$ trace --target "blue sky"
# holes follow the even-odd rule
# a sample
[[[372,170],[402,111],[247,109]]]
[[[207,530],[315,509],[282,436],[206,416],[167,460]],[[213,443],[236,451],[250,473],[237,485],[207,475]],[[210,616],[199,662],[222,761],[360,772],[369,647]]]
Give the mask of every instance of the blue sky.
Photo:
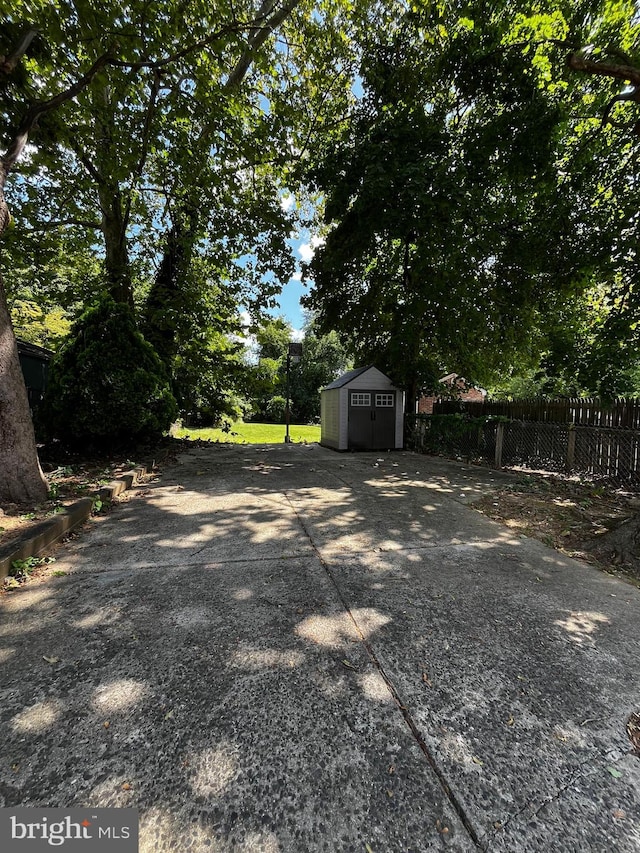
[[[307,292],[308,287],[303,285],[300,280],[293,278],[284,287],[280,295],[277,299],[278,307],[270,311],[271,314],[284,316],[291,324],[295,330],[301,330],[304,322],[304,316],[300,304],[301,296]]]
[[[297,263],[297,268],[295,274],[284,287],[277,300],[277,307],[268,312],[276,316],[282,315],[289,321],[296,332],[300,332],[304,323],[304,315],[300,303],[301,297],[308,292],[308,285],[302,285],[300,262],[309,262],[313,256],[314,250],[320,241],[316,236],[307,231],[301,232],[299,236],[290,238],[289,242]],[[288,210],[295,202],[294,196],[290,195],[282,198],[283,209]]]

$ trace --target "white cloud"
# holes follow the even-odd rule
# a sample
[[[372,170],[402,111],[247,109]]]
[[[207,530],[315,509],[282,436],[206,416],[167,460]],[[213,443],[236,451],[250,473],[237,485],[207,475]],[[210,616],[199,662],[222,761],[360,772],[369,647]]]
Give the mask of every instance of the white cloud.
[[[302,341],[304,337],[304,333],[303,330],[299,329],[293,329],[292,332],[292,340],[298,342],[298,341]]]
[[[283,195],[280,200],[281,208],[286,212],[290,210],[294,206],[295,202],[295,197],[290,194],[288,195]]]
[[[312,260],[316,248],[324,244],[325,240],[323,237],[312,235],[308,243],[303,243],[297,248],[303,262],[308,263]]]

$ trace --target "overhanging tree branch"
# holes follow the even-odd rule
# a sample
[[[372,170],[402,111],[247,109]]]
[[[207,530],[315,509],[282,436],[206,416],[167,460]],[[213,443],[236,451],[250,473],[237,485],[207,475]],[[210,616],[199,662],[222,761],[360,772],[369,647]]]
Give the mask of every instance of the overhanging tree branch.
[[[30,28],[25,34],[12,53],[8,56],[0,56],[0,73],[7,75],[11,74],[15,69],[20,60],[29,47],[31,43],[38,34],[38,30],[34,28]]]
[[[631,90],[617,95],[611,98],[605,107],[603,114],[603,123],[620,128],[635,128],[638,132],[638,121],[621,122],[610,117],[617,103],[631,102],[640,103],[640,68],[630,64],[628,57],[619,51],[611,49],[609,53],[622,59],[623,63],[613,63],[608,61],[596,60],[585,57],[580,51],[569,54],[567,62],[572,70],[581,72],[596,76],[612,78],[630,84]]]
[[[620,80],[629,83],[635,88],[640,88],[640,69],[631,65],[606,62],[599,60],[595,60],[585,57],[579,52],[574,52],[569,54],[567,61],[570,68],[573,70],[599,76],[605,76]]]
[[[17,131],[0,162],[0,185],[3,185],[9,172],[20,157],[27,143],[30,132],[36,125],[40,117],[71,100],[83,91],[106,65],[133,70],[151,69],[156,71],[211,45],[226,35],[247,31],[251,33],[246,50],[232,71],[225,85],[227,89],[232,88],[243,79],[257,51],[272,32],[290,13],[301,0],[289,0],[272,17],[265,20],[275,4],[274,0],[265,0],[254,21],[233,23],[159,60],[144,60],[133,62],[118,59],[112,55],[113,47],[99,57],[88,70],[77,81],[62,92],[48,100],[36,102],[29,107]],[[0,57],[0,70],[7,75],[13,70],[37,34],[34,28],[27,33],[9,57]]]
[[[41,223],[37,228],[25,229],[25,233],[40,233],[50,231],[60,227],[71,226],[76,226],[93,230],[99,230],[102,224],[98,221],[93,221],[76,218],[66,218],[59,220],[51,220]]]
[[[301,0],[287,0],[280,9],[270,15],[275,5],[274,0],[264,0],[259,11],[252,31],[249,37],[247,47],[228,76],[225,86],[226,90],[233,89],[242,82],[257,52],[267,39],[274,31],[291,13]]]
[[[101,69],[109,63],[110,53],[105,53],[94,62],[90,69],[73,84],[61,93],[45,101],[36,102],[30,106],[22,120],[18,129],[6,152],[0,161],[0,179],[4,178],[15,164],[21,155],[27,143],[30,132],[36,125],[40,117],[54,110],[63,104],[71,100],[83,91],[91,82]]]

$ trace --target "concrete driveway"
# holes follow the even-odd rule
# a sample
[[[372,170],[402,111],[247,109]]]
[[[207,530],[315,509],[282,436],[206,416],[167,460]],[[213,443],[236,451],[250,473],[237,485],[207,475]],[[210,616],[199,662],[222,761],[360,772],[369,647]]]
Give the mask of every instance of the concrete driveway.
[[[511,476],[405,453],[341,455],[314,445],[193,448],[161,476],[58,551],[52,574],[0,599],[0,806],[134,806],[140,810],[140,851],[266,851],[505,851],[640,851],[640,764],[624,731],[627,717],[640,709],[640,591],[511,532],[465,505]]]

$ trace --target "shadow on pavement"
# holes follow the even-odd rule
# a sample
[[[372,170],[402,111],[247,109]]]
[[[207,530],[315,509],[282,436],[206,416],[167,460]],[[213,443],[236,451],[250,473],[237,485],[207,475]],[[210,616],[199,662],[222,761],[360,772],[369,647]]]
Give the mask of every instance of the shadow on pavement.
[[[407,454],[339,455],[313,445],[289,447],[202,447],[186,453],[163,476],[60,551],[54,569],[68,573],[3,596],[0,629],[0,709],[4,735],[0,768],[0,806],[135,806],[140,809],[141,850],[264,851],[583,850],[640,850],[639,810],[640,762],[628,754],[623,722],[638,703],[637,647],[638,591],[513,533],[463,506],[494,484],[502,475]]]

